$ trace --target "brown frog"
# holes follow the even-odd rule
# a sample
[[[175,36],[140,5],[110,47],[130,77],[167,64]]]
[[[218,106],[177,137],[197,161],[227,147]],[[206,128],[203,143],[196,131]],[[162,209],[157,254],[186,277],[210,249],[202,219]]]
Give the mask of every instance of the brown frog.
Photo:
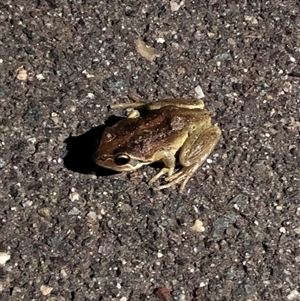
[[[136,108],[128,116],[111,127],[106,128],[103,134],[99,144],[94,154],[94,162],[100,166],[120,172],[125,171],[132,171],[149,164],[160,161],[165,165],[149,182],[150,186],[162,176],[168,174],[165,178],[166,184],[156,187],[156,189],[162,189],[172,187],[180,183],[180,193],[184,190],[186,184],[196,171],[206,160],[215,147],[221,135],[220,127],[211,125],[211,120],[209,112],[205,109],[203,101],[199,100],[188,100],[180,98],[174,99],[166,99],[151,103],[149,103],[139,100],[135,103],[119,104],[111,107]],[[175,171],[177,166],[182,167]],[[145,112],[142,116],[140,112]]]

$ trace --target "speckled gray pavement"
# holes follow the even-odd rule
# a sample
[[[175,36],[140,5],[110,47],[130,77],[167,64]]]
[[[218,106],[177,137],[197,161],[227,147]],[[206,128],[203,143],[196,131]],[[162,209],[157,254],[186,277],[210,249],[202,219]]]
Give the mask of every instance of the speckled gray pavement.
[[[128,1],[0,0],[0,139],[1,143],[0,164],[0,301],[31,300],[61,301],[110,300],[126,301],[139,300],[211,301],[248,300],[300,300],[300,159],[299,150],[300,110],[300,1],[219,1],[215,0],[205,1]],[[183,195],[176,190],[153,191],[146,182],[158,171],[157,167],[145,167],[133,173],[114,174],[95,167],[91,158],[93,147],[104,126],[113,122],[116,116],[125,116],[124,110],[107,110],[110,104],[128,101],[127,94],[133,92],[148,100],[170,97],[194,98],[200,87],[205,95],[204,102],[222,131],[222,138],[210,158],[188,183]],[[137,39],[154,48],[159,55],[150,60],[142,56],[134,46]],[[198,232],[191,228],[197,220],[204,226]]]

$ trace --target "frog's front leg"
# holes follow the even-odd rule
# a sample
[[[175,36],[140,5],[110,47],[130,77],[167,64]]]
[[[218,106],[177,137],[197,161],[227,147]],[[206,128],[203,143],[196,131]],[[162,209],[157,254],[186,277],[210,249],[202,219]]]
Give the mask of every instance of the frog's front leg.
[[[182,166],[182,169],[170,176],[165,179],[170,183],[160,186],[161,189],[171,187],[179,183],[180,183],[180,193],[184,190],[185,186],[188,181],[193,175],[198,168],[202,165],[213,150],[219,140],[221,133],[220,127],[215,126],[211,126],[204,130],[198,135],[193,134],[188,137],[185,143],[182,147],[179,157],[179,161]]]
[[[175,154],[171,151],[160,151],[156,153],[153,162],[160,161],[161,161],[164,163],[164,167],[160,170],[158,174],[157,173],[154,177],[153,176],[149,182],[149,185],[151,185],[156,181],[162,176],[167,173],[170,178],[173,175],[175,167],[176,161]],[[160,189],[159,187],[156,189]]]

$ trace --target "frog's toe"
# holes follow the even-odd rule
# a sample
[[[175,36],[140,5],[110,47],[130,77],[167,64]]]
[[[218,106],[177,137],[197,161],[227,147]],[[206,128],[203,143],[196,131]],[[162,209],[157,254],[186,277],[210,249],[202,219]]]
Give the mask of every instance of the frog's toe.
[[[148,185],[151,185],[159,179],[160,177],[169,172],[169,168],[165,167],[163,168],[153,177],[152,177],[148,183],[150,184]]]
[[[168,188],[172,188],[184,180],[184,176],[180,176],[182,177],[178,177],[177,179],[173,180],[166,184],[162,185],[159,186],[154,189],[156,190],[160,190]],[[184,188],[185,184],[182,188],[182,184],[180,187],[180,192],[182,192]]]
[[[180,184],[180,190],[179,188],[180,193],[182,193],[187,183],[193,175],[198,168],[199,168],[199,164],[197,163],[190,166],[184,167],[179,171],[175,173],[171,176],[170,177],[166,177],[165,180],[170,183],[160,186],[160,189],[162,189],[174,186],[178,184]]]
[[[176,179],[184,177],[184,175],[186,172],[187,168],[185,167],[184,166],[181,170],[177,171],[170,176],[165,177],[165,181],[170,182],[175,181]]]

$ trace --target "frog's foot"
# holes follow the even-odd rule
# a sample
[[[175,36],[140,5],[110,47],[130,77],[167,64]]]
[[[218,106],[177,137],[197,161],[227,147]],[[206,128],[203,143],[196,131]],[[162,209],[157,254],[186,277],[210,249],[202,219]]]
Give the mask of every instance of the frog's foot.
[[[174,168],[172,167],[165,167],[161,169],[158,174],[157,174],[153,177],[150,179],[149,184],[150,185],[151,185],[155,182],[162,176],[167,173],[168,173],[168,176],[172,176],[173,172],[174,172]]]
[[[165,184],[158,187],[155,189],[159,190],[172,187],[178,184],[180,184],[180,188],[179,190],[181,194],[185,188],[186,184],[196,171],[199,168],[200,164],[198,163],[196,163],[190,166],[184,167],[179,171],[170,176],[169,176],[164,179],[170,183]]]

